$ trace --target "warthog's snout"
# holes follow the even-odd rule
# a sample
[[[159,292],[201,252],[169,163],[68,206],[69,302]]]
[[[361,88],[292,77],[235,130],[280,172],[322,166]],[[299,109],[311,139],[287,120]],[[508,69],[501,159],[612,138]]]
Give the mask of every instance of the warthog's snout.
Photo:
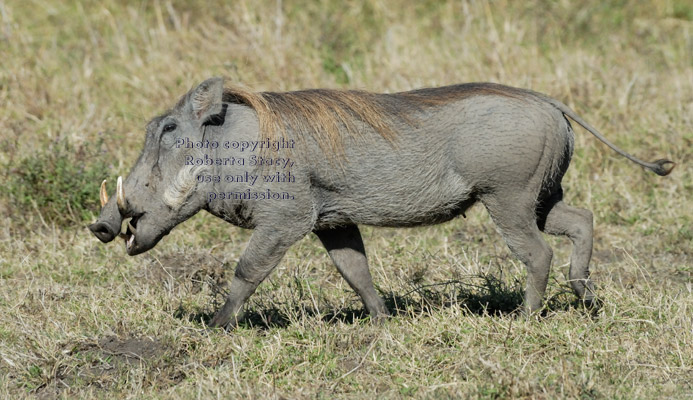
[[[88,226],[89,230],[103,243],[107,243],[115,239],[121,232],[122,217],[118,208],[122,202],[119,195],[116,204],[113,202],[109,202],[109,197],[106,191],[106,180],[104,180],[101,185],[100,196],[102,211],[98,220]],[[118,182],[118,190],[122,193],[122,184],[120,176]]]
[[[93,234],[101,241],[104,243],[107,243],[115,239],[119,232],[117,231],[120,230],[112,227],[107,223],[102,221],[98,221],[88,226],[88,227]]]

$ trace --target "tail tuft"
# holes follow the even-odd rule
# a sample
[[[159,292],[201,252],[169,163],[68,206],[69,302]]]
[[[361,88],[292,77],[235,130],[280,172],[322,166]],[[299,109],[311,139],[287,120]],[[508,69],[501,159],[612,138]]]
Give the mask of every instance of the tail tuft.
[[[676,164],[670,160],[664,159],[660,159],[655,161],[654,161],[652,166],[648,167],[652,171],[661,176],[666,176],[672,171]]]

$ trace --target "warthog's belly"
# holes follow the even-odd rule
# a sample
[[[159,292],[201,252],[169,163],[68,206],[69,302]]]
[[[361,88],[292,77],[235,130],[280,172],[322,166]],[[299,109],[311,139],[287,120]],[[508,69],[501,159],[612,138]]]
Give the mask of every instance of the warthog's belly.
[[[367,179],[361,179],[358,185],[340,190],[325,190],[320,195],[321,205],[318,217],[317,226],[351,223],[381,226],[400,227],[434,224],[447,221],[461,214],[476,201],[471,189],[460,177],[449,171],[434,178],[421,169],[397,174],[387,171],[382,171],[380,176],[373,174]]]

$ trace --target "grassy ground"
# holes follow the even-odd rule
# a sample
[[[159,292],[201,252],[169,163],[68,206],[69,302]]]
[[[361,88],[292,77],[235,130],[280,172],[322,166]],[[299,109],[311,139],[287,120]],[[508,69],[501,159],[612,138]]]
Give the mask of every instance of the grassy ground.
[[[585,1],[262,1],[208,2],[130,1],[0,1],[0,186],[0,397],[82,398],[401,398],[693,398],[693,152],[693,6],[685,0],[651,1],[593,0]],[[217,308],[249,233],[200,214],[182,225],[146,255],[128,258],[121,243],[102,245],[84,228],[97,214],[97,186],[101,179],[127,173],[139,153],[146,121],[169,106],[192,85],[215,74],[257,89],[285,90],[320,86],[392,91],[469,81],[492,81],[531,88],[564,100],[621,147],[649,160],[663,155],[680,163],[670,178],[655,177],[621,158],[576,127],[576,153],[564,184],[569,202],[595,212],[595,251],[591,266],[604,306],[594,314],[577,307],[565,281],[570,247],[568,241],[549,238],[555,252],[546,316],[538,320],[510,314],[521,302],[524,268],[508,252],[482,207],[474,207],[466,216],[440,226],[402,230],[363,228],[375,282],[396,316],[381,326],[369,323],[357,298],[340,277],[313,236],[298,243],[247,304],[248,317],[236,331],[207,333],[200,322]]]

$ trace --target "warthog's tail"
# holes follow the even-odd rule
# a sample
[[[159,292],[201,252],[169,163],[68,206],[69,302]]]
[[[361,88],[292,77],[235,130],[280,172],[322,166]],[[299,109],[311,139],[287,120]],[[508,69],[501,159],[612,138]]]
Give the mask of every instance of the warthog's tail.
[[[676,164],[672,161],[667,159],[661,159],[651,162],[647,162],[639,159],[629,154],[616,146],[607,139],[592,126],[581,118],[570,108],[561,102],[546,96],[540,96],[545,100],[560,110],[565,115],[573,120],[594,135],[598,139],[604,143],[616,152],[635,163],[640,165],[652,171],[661,176],[666,176],[672,171]]]

